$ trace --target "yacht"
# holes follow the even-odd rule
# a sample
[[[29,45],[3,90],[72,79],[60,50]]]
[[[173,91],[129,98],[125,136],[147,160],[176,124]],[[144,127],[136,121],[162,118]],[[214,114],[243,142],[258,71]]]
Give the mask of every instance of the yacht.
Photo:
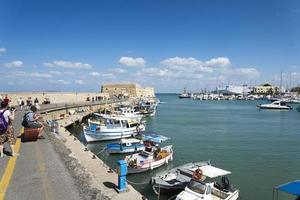
[[[263,109],[267,109],[282,110],[290,110],[293,108],[285,103],[285,102],[277,100],[278,101],[275,101],[269,104],[263,104],[257,105],[258,108]]]

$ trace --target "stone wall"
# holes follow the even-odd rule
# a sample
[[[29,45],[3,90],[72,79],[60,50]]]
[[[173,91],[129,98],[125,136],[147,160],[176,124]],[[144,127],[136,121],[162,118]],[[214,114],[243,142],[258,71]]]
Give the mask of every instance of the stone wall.
[[[7,93],[8,97],[12,100],[11,104],[13,105],[17,105],[18,100],[21,96],[25,102],[30,96],[33,102],[35,98],[39,98],[38,99],[41,104],[43,102],[45,98],[49,98],[50,102],[53,103],[75,103],[82,102],[86,101],[88,97],[92,100],[92,97],[96,98],[96,96],[104,98],[108,98],[109,96],[108,94],[104,93],[91,93],[93,92],[87,93],[63,92],[0,92],[0,96],[1,94],[3,99]]]

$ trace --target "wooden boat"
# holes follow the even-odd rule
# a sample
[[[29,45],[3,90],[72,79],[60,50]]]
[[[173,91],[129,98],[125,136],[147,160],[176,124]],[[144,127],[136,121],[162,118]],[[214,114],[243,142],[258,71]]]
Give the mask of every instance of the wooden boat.
[[[102,121],[94,121],[89,119],[88,122],[89,126],[88,127],[84,126],[83,129],[84,135],[87,142],[101,141],[106,140],[111,140],[125,138],[132,137],[145,130],[145,126],[144,124],[137,121],[132,121],[125,117],[121,117],[105,116]]]
[[[112,154],[121,153],[133,153],[141,151],[145,149],[145,146],[142,140],[134,139],[136,138],[133,138],[129,139],[121,139],[119,143],[112,143],[107,145],[107,149],[108,153]]]
[[[156,146],[164,141],[166,141],[168,138],[164,136],[152,133],[142,133],[141,136],[137,137],[138,138],[125,139],[121,139],[120,142],[116,143],[112,143],[107,145],[107,149],[108,153],[112,154],[121,153],[135,153],[140,151],[145,150],[145,147],[150,146],[148,147]]]
[[[146,147],[145,150],[135,154],[128,156],[124,157],[128,165],[127,169],[127,173],[129,174],[136,173],[140,173],[145,171],[152,170],[161,166],[168,163],[169,161],[173,160],[173,155],[172,144],[161,148],[157,147]]]

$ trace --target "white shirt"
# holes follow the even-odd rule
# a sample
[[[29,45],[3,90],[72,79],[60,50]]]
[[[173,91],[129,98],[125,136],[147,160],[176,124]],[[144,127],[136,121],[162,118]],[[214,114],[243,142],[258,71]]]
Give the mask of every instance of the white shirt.
[[[18,99],[18,104],[21,105],[22,101],[22,99]]]
[[[5,120],[6,120],[7,124],[9,121],[9,119],[12,119],[13,121],[14,117],[10,111],[11,110],[6,110],[3,115]],[[1,109],[0,112],[1,113],[5,110]]]

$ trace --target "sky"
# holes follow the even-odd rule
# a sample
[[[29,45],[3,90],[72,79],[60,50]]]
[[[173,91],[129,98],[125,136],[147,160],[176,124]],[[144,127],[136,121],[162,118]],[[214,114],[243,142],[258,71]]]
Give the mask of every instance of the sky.
[[[84,1],[78,0],[52,1],[28,0],[0,0],[0,64],[1,82],[0,91],[99,91],[102,83],[135,82],[143,86],[150,86],[155,87],[156,92],[181,92],[185,86],[191,90],[212,89],[230,84],[236,85],[247,84],[252,86],[266,82],[279,84],[281,71],[283,75],[283,84],[287,87],[299,85],[300,79],[300,1],[296,0],[254,0],[248,1],[226,0],[166,0],[162,1],[148,0],[112,0],[102,1],[94,0]]]

